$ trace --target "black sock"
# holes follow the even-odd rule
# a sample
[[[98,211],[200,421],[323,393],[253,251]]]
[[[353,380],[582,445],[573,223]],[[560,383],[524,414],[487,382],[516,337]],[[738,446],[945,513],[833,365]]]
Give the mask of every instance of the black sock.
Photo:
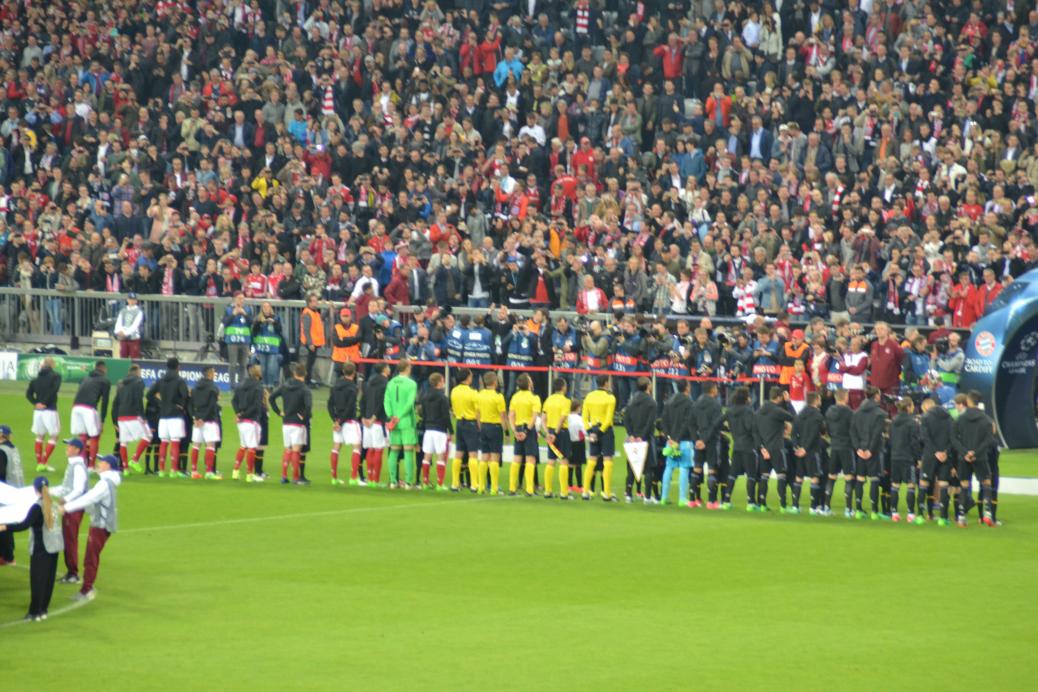
[[[257,475],[263,475],[263,464],[265,449],[261,448],[256,450],[255,465],[255,471]]]
[[[900,487],[892,487],[890,494],[890,508],[893,513],[897,513],[899,504],[900,496]]]
[[[916,490],[914,487],[910,486],[907,490],[906,496],[907,510],[909,514],[914,514],[913,509],[916,504]]]
[[[758,494],[758,504],[762,506],[766,506],[767,502],[769,486],[769,476],[762,476],[759,481],[757,486]]]
[[[993,481],[991,488],[991,513],[992,519],[997,521],[998,495],[998,490]]]
[[[747,474],[746,481],[747,500],[748,504],[756,505],[758,503],[757,490],[757,480],[751,476]]]
[[[880,508],[879,506],[880,498],[880,483],[878,479],[873,478],[870,483],[870,501],[873,514],[874,513],[878,513]]]
[[[984,496],[985,506],[985,513],[990,516],[993,516],[993,503],[994,499],[993,490],[993,486],[987,485],[982,487],[982,491]]]
[[[735,482],[734,477],[729,477],[725,482],[721,483],[721,491],[722,503],[729,504],[731,500],[732,488]]]
[[[829,478],[826,482],[822,503],[824,508],[831,508],[831,500],[835,484],[835,479]]]
[[[924,517],[924,513],[927,509],[927,502],[930,491],[930,487],[921,487],[918,489],[917,500],[917,514]]]
[[[854,480],[855,495],[855,507],[856,511],[863,511],[863,505],[865,481],[857,479]]]
[[[969,510],[976,504],[973,499],[972,494],[972,488],[968,485],[961,488],[959,493],[960,505],[962,509],[961,514],[964,518],[968,514]]]
[[[697,501],[701,499],[702,472],[694,470],[692,475],[691,490],[692,499]]]
[[[812,481],[810,486],[811,498],[811,509],[817,510],[821,503],[821,485],[816,481]]]
[[[881,485],[880,497],[881,507],[881,513],[888,515],[891,513],[891,499],[889,491]]]
[[[712,503],[717,501],[718,485],[716,475],[711,473],[708,477],[708,501]]]
[[[785,476],[780,475],[778,478],[778,488],[777,486],[780,507],[785,508],[787,505],[787,493],[786,493],[788,484]]]
[[[853,510],[853,499],[855,491],[855,480],[853,479],[845,479],[845,486],[844,490],[845,498],[845,507],[848,509]]]
[[[792,484],[791,500],[793,507],[799,508],[801,492],[802,490],[802,482],[794,480]]]
[[[949,490],[948,486],[943,486],[939,488],[939,498],[938,505],[941,518],[947,520],[949,515],[949,505],[950,501],[949,494]]]

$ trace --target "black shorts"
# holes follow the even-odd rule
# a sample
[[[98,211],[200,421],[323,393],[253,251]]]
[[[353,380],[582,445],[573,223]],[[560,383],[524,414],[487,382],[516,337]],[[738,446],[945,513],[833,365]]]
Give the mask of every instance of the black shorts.
[[[756,477],[758,473],[758,461],[756,452],[750,450],[748,451],[734,451],[732,454],[731,466],[729,472],[729,477],[735,477],[744,473],[748,477]]]
[[[539,453],[537,433],[532,431],[527,431],[523,440],[515,439],[513,447],[514,457],[514,462],[519,462],[525,457],[532,457],[539,460]]]
[[[458,420],[456,428],[456,455],[459,456],[464,453],[474,454],[479,452],[480,446],[480,434],[479,429],[475,421],[463,420]]]
[[[759,464],[758,469],[761,477],[768,476],[772,470],[777,474],[786,474],[788,466],[783,447],[778,449],[768,450],[771,458],[765,459],[762,455],[759,459]]]
[[[854,459],[855,455],[853,451],[849,449],[832,449],[829,454],[828,473],[833,476],[837,476],[842,473],[846,475],[854,475],[855,471],[854,466]]]
[[[813,478],[823,476],[823,465],[820,453],[816,452],[808,452],[804,457],[794,457],[795,461],[795,477],[800,478]]]
[[[591,441],[591,433],[588,437],[588,457],[593,460],[602,457],[611,458],[615,456],[615,435],[614,430],[611,426],[609,429],[599,434],[597,441]]]
[[[694,467],[700,469],[707,465],[712,468],[716,468],[719,460],[719,443],[717,439],[710,441],[705,441],[705,447],[702,449],[694,449]]]
[[[905,459],[893,458],[891,465],[891,482],[898,484],[914,484],[916,481],[916,466],[914,461],[910,459]]]
[[[547,460],[559,460],[566,461],[572,458],[572,443],[568,431],[564,429],[556,436],[553,445],[561,453],[557,455],[550,445],[547,448]]]
[[[989,481],[992,477],[990,460],[988,458],[978,459],[971,462],[961,461],[959,467],[959,478],[960,482],[965,482],[969,479],[971,474],[980,482]]]
[[[920,480],[930,483],[935,481],[942,482],[948,482],[951,477],[951,472],[953,465],[949,459],[943,462],[938,461],[933,454],[924,454],[922,464]]]
[[[867,459],[862,458],[856,454],[855,475],[871,477],[878,477],[882,475],[883,467],[882,460],[882,452],[877,450]]]
[[[503,449],[503,427],[499,424],[482,423],[479,429],[479,452],[486,454],[501,454]]]

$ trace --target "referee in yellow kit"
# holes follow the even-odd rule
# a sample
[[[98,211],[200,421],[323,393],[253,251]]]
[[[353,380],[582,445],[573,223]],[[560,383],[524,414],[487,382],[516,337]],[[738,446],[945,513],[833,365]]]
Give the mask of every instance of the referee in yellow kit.
[[[597,389],[589,393],[583,402],[582,417],[588,438],[588,456],[583,478],[583,500],[590,500],[591,492],[591,485],[598,459],[602,458],[603,468],[603,492],[601,497],[604,501],[611,502],[616,500],[611,484],[613,465],[613,458],[615,454],[615,438],[613,423],[616,407],[616,399],[610,388],[610,378],[606,375],[599,375],[596,380]]]
[[[535,494],[536,466],[539,460],[538,436],[537,431],[541,408],[540,398],[532,392],[532,381],[528,373],[521,373],[516,380],[517,390],[511,399],[508,416],[509,425],[514,439],[514,453],[509,476],[509,495],[515,495],[518,489],[520,467],[525,464],[525,493],[528,498]]]
[[[489,469],[492,496],[499,493],[499,475],[506,417],[505,399],[498,390],[497,376],[495,372],[486,372],[483,377],[484,389],[477,393],[477,404],[480,438],[479,444],[480,458],[475,486],[481,495],[485,492],[487,473]]]
[[[453,460],[451,472],[451,492],[458,492],[460,488],[463,454],[468,464],[470,486],[474,492],[477,488],[476,481],[478,477],[479,453],[479,433],[477,403],[477,392],[471,387],[473,372],[466,368],[460,368],[457,373],[459,384],[454,387],[450,395],[452,411],[456,421],[455,455]]]
[[[572,404],[567,395],[567,381],[560,377],[553,381],[553,392],[545,401],[543,407],[542,423],[548,451],[545,473],[545,499],[553,498],[553,485],[555,465],[558,464],[558,478],[560,490],[560,499],[569,501],[569,460],[571,456],[571,442],[567,426],[568,419]]]

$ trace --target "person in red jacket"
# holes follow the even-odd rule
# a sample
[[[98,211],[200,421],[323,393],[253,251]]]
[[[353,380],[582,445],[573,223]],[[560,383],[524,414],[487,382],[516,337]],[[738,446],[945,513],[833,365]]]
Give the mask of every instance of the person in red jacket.
[[[975,292],[975,317],[978,319],[983,316],[988,306],[996,299],[1003,289],[1003,285],[998,282],[994,270],[990,268],[986,268],[983,273],[984,283]]]
[[[573,170],[576,174],[577,179],[582,182],[596,182],[596,176],[595,153],[591,146],[590,138],[586,137],[581,137],[579,149],[573,154],[571,163]]]
[[[668,80],[677,80],[681,78],[683,66],[683,51],[678,34],[672,32],[669,36],[667,45],[657,46],[653,51],[653,56],[662,60],[662,70],[664,78]]]
[[[978,316],[976,309],[978,304],[977,299],[977,290],[972,282],[968,271],[962,271],[959,275],[959,282],[952,287],[949,299],[949,308],[952,313],[952,326],[956,328],[971,328]]]
[[[872,344],[870,355],[870,369],[868,384],[875,387],[885,394],[895,396],[899,393],[904,352],[887,323],[878,321],[875,325],[876,340]]]
[[[493,74],[497,66],[499,60],[500,54],[501,35],[495,29],[488,33],[483,42],[478,46],[476,68],[473,72],[477,75],[486,74]]]
[[[721,82],[715,82],[712,94],[707,99],[705,105],[705,116],[714,121],[724,128],[728,127],[730,123],[730,114],[732,103],[731,97],[724,94],[724,88]]]

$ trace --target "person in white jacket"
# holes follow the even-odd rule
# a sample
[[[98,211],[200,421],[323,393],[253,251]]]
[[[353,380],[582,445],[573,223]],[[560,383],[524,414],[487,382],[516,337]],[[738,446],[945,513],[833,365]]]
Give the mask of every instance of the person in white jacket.
[[[119,458],[113,455],[98,456],[95,463],[99,474],[99,479],[89,491],[74,500],[65,502],[62,511],[67,512],[86,510],[91,518],[87,548],[84,558],[84,574],[81,590],[74,596],[75,600],[92,600],[96,595],[94,588],[102,550],[105,546],[108,539],[117,529],[117,489],[121,482],[121,464]]]
[[[113,328],[113,334],[120,343],[120,358],[140,358],[140,353],[144,315],[143,310],[139,304],[137,294],[132,292],[127,295],[127,304],[119,312]]]
[[[65,502],[73,501],[83,495],[88,489],[88,474],[84,456],[84,442],[77,437],[65,440],[68,463],[62,484],[50,491],[51,497]],[[76,584],[80,582],[78,567],[78,538],[83,512],[66,510],[62,517],[62,529],[64,544],[64,559],[66,567],[66,575],[58,582],[64,584]]]

